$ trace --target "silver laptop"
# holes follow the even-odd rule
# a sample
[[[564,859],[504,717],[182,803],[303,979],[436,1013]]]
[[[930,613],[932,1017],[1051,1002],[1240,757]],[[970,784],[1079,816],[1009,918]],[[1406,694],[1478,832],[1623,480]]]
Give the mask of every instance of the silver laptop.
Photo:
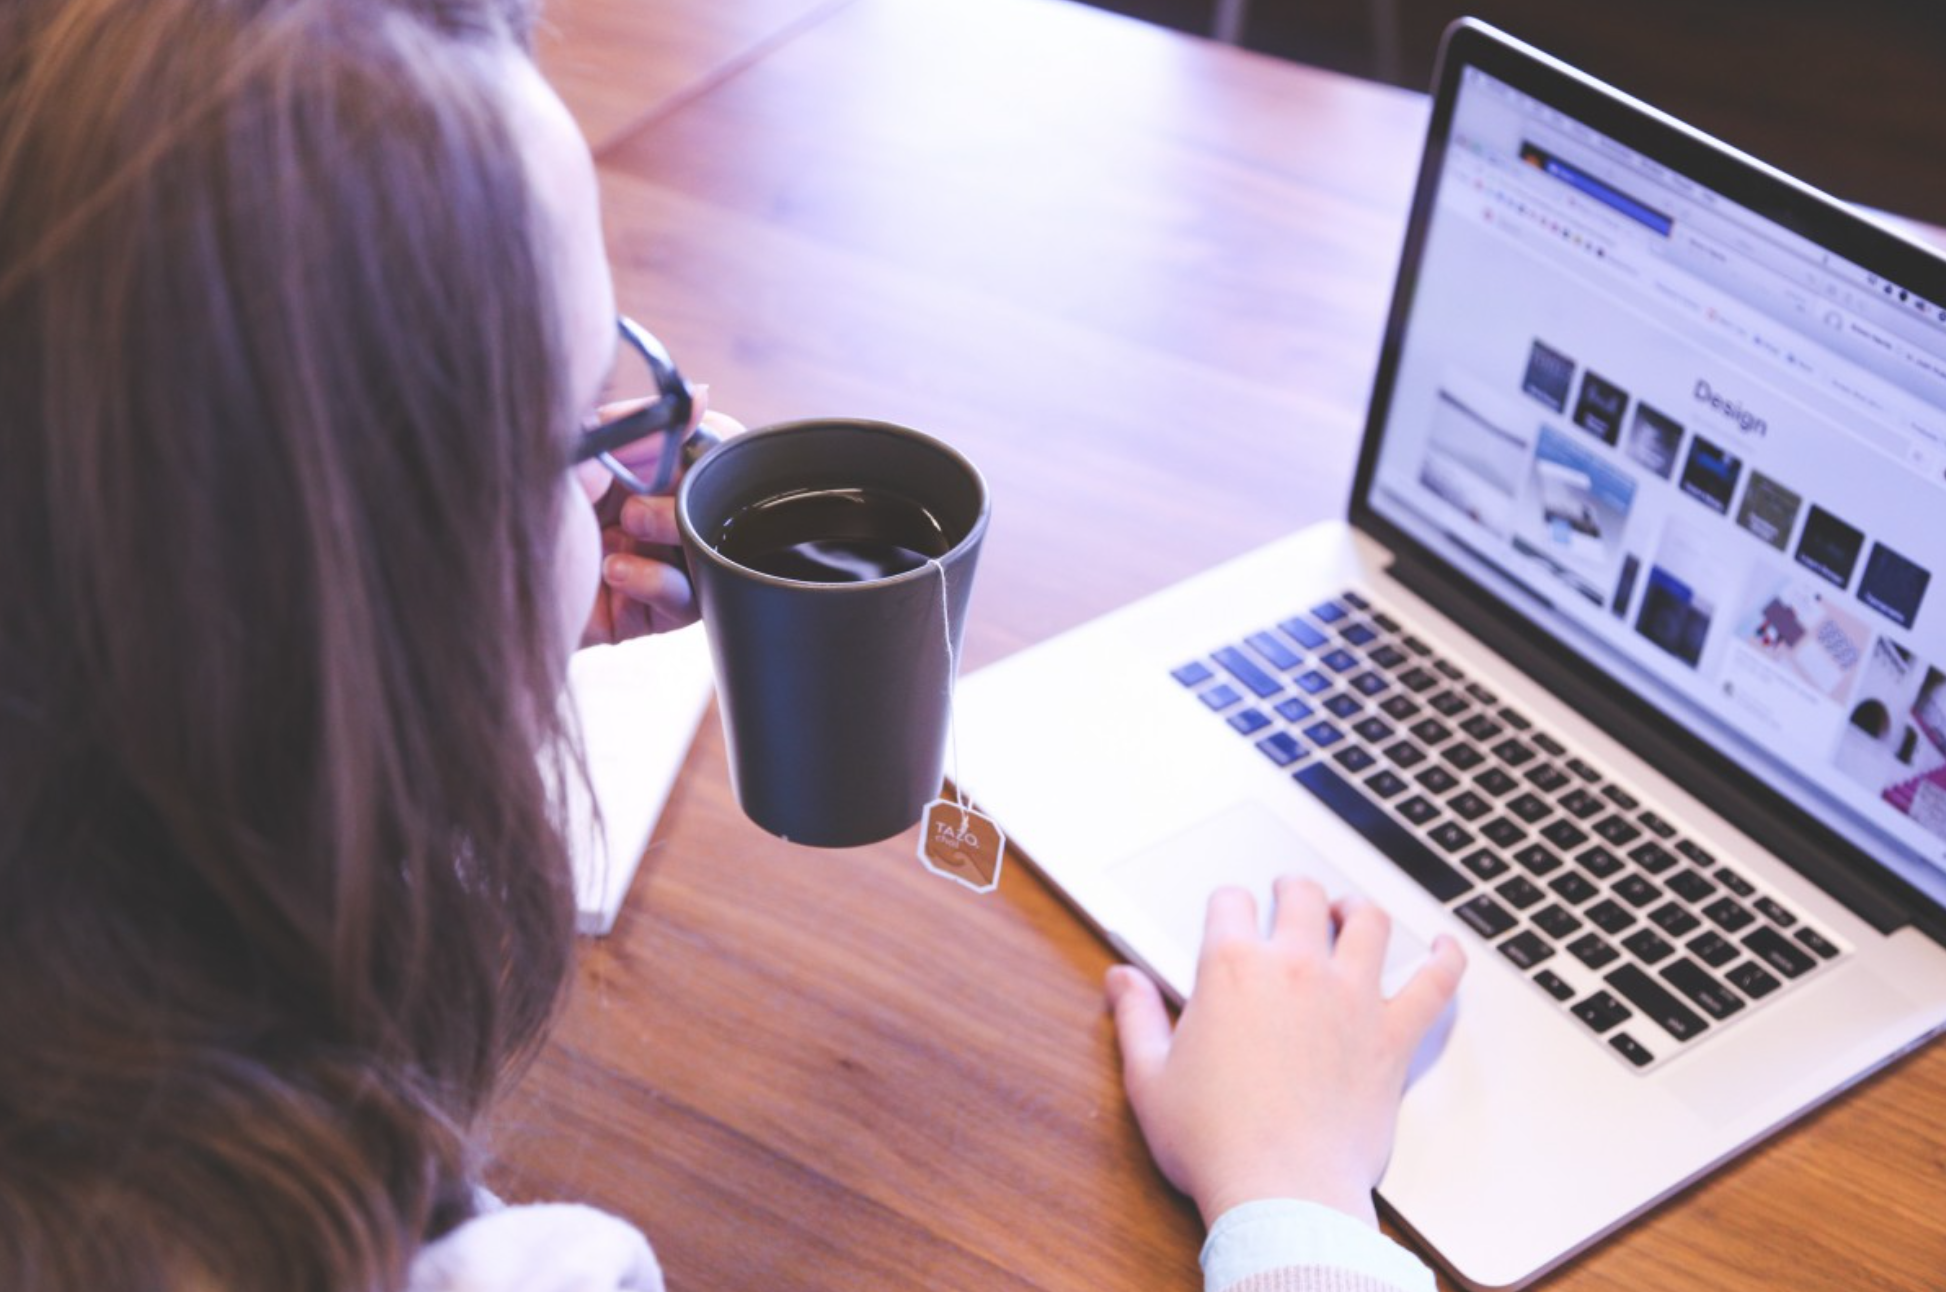
[[[1297,871],[1374,898],[1397,917],[1393,974],[1407,974],[1437,931],[1458,934],[1473,961],[1452,1016],[1419,1057],[1380,1199],[1466,1285],[1526,1284],[1741,1150],[1937,1033],[1946,1019],[1946,270],[1939,258],[1819,194],[1483,26],[1465,23],[1445,42],[1430,131],[1347,519],[1306,530],[968,677],[959,690],[960,753],[969,790],[1053,884],[1123,953],[1187,996],[1209,890]]]

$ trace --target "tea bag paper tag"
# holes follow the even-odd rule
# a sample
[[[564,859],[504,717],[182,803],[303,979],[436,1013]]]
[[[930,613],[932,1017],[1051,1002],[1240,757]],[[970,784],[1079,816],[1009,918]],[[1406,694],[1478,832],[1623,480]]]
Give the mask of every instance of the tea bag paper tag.
[[[981,894],[997,889],[1005,848],[1005,835],[994,820],[972,809],[942,798],[931,802],[923,816],[917,851],[920,860],[930,872],[954,880]]]
[[[942,796],[930,803],[922,817],[917,848],[918,857],[928,871],[956,881],[977,893],[989,893],[997,889],[1005,847],[1005,836],[995,821],[973,809],[960,789],[954,696],[958,663],[953,641],[946,567],[936,558],[927,558],[939,575],[941,620],[946,668],[946,699],[948,732],[953,761],[952,778],[955,801]]]

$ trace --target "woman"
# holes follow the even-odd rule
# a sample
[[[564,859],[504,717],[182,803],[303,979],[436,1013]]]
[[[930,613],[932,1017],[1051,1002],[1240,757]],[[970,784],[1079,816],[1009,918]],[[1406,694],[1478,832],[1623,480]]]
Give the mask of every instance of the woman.
[[[556,700],[571,648],[692,620],[688,584],[645,554],[675,538],[668,498],[618,500],[601,465],[568,466],[618,349],[588,149],[527,57],[524,0],[4,0],[0,19],[0,604],[0,1286],[20,1289],[660,1287],[646,1243],[622,1223],[579,1208],[495,1208],[479,1191],[471,1135],[495,1092],[541,1039],[569,971],[571,914],[567,861],[536,750],[567,760]],[[1174,1034],[1152,983],[1126,970],[1110,976],[1136,1110],[1163,1167],[1218,1226],[1209,1254],[1213,1286],[1291,1265],[1410,1262],[1368,1227],[1406,1057],[1451,993],[1459,955],[1448,945],[1394,1002],[1376,992],[1385,921],[1370,909],[1329,911],[1314,888],[1284,887],[1268,939],[1242,893],[1214,900],[1202,988]],[[626,467],[656,458],[655,439],[618,450]]]

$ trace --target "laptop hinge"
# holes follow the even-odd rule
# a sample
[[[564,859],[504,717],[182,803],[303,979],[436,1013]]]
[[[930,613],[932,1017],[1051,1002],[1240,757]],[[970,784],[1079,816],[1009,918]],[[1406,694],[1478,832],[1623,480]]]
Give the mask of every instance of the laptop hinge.
[[[1705,756],[1698,740],[1643,704],[1627,702],[1585,662],[1562,651],[1536,630],[1524,631],[1475,601],[1448,567],[1408,552],[1396,552],[1389,574],[1666,775],[1883,934],[1909,924],[1946,945],[1946,912],[1821,823],[1746,775],[1724,769]]]

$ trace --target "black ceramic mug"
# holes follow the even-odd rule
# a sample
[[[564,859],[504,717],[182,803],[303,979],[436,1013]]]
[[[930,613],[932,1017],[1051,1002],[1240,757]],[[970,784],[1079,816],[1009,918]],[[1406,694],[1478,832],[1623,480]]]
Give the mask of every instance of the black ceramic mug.
[[[688,470],[677,493],[677,515],[689,570],[708,635],[735,793],[745,814],[762,829],[793,842],[824,847],[853,847],[889,838],[914,825],[942,785],[952,677],[989,506],[984,480],[968,459],[931,436],[891,424],[853,420],[810,420],[772,426],[726,439]],[[924,540],[890,548],[904,557],[881,560],[872,534],[822,532],[881,514],[924,527]]]

